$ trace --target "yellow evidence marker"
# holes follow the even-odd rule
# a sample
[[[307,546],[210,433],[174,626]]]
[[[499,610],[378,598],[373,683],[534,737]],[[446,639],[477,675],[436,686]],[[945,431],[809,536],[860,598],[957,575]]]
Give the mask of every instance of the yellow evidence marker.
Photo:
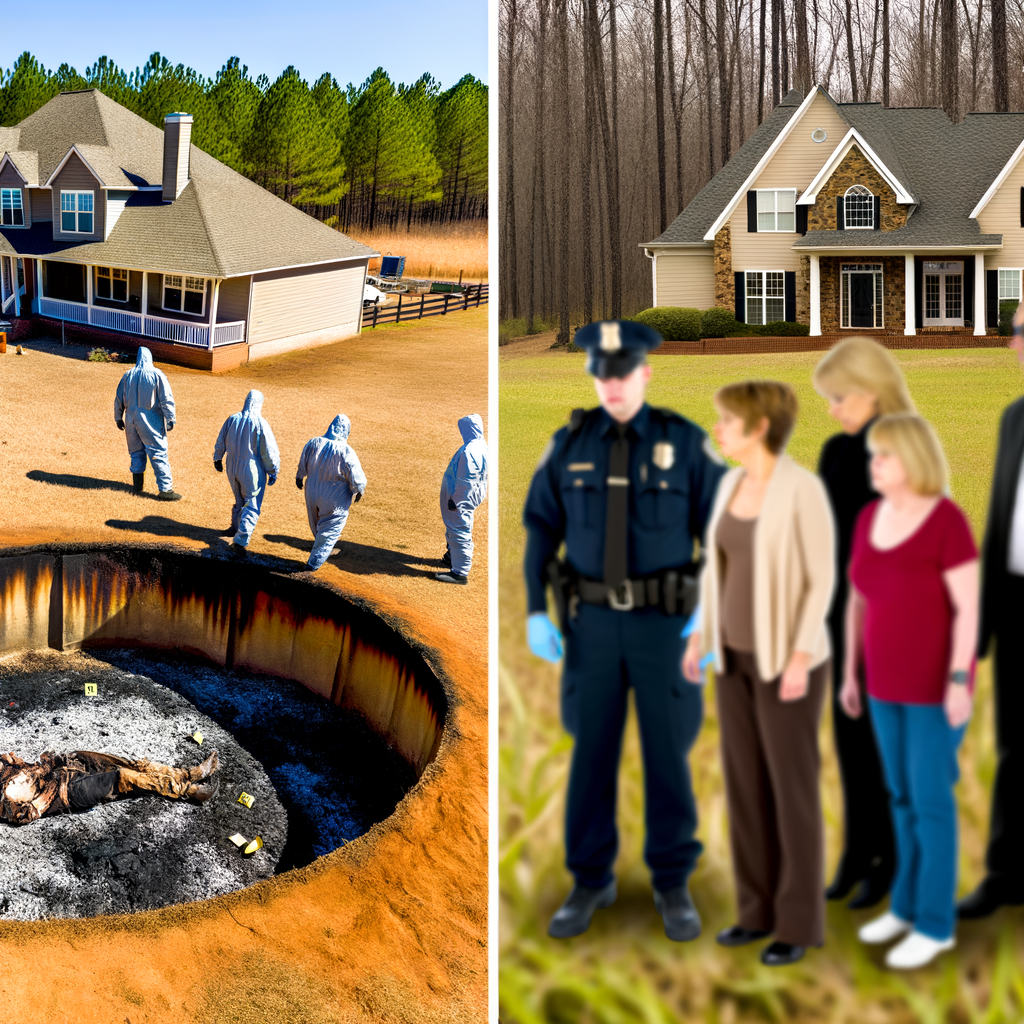
[[[94,696],[98,695],[98,687],[96,683],[84,683],[84,693],[88,696]]]
[[[245,855],[251,855],[263,847],[263,840],[258,836],[247,845],[244,851]]]
[[[238,798],[237,802],[251,809],[255,800],[254,796],[248,794],[243,791]]]
[[[244,836],[237,833],[229,837],[228,837],[230,841],[240,848],[247,842]]]
[[[198,745],[202,745],[203,741],[203,734],[198,730],[191,736]]]

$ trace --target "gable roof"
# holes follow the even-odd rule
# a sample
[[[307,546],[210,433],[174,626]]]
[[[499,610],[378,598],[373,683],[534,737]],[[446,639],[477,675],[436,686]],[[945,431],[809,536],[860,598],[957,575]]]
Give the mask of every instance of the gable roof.
[[[836,103],[829,98],[838,113],[893,177],[901,184],[915,205],[905,227],[892,231],[815,231],[796,238],[794,250],[833,248],[884,248],[999,247],[1002,243],[1002,235],[982,235],[976,219],[979,204],[1008,165],[1024,156],[1024,113],[994,114],[970,113],[960,124],[953,124],[940,108],[884,108],[878,103]],[[756,161],[747,156],[742,167],[732,167],[752,142],[751,151],[766,155],[774,140],[792,119],[793,110],[777,106],[733,159],[706,186],[660,237],[645,245],[699,243],[742,187]],[[803,182],[793,182],[797,188],[805,187]]]
[[[825,184],[848,153],[856,145],[879,173],[896,195],[897,202],[904,204],[912,204],[916,201],[906,188],[878,156],[856,128],[851,127],[824,165],[797,201],[797,205],[811,205],[815,202],[818,192]]]
[[[176,200],[164,204],[160,193],[135,191],[162,185],[164,132],[94,89],[60,94],[13,128],[0,128],[0,152],[7,152],[30,186],[46,183],[74,149],[106,188],[134,191],[105,242],[53,242],[50,221],[25,229],[0,229],[0,253],[214,277],[242,276],[262,271],[380,255],[373,249],[328,227],[191,145],[190,152],[190,180]]]

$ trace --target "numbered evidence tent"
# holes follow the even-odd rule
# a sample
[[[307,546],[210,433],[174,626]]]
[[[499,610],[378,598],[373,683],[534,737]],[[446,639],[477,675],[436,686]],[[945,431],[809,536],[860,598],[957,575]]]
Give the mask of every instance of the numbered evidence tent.
[[[883,108],[879,103],[837,103],[819,86],[804,97],[794,89],[770,114],[732,158],[659,237],[642,244],[653,265],[654,305],[734,309],[737,320],[757,325],[785,319],[809,325],[811,335],[953,332],[980,335],[996,331],[999,299],[1021,299],[1024,242],[1024,113],[969,114],[956,125],[938,108]]]
[[[62,93],[14,127],[0,128],[0,256],[2,315],[72,322],[66,334],[121,345],[147,344],[160,359],[220,370],[255,358],[344,338],[360,332],[362,296],[368,259],[379,254],[300,211],[190,144],[192,116],[169,113],[161,130],[94,89]]]

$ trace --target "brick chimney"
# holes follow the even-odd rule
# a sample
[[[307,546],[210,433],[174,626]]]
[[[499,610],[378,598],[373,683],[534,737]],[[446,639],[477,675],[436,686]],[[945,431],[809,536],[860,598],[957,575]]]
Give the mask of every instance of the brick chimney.
[[[166,115],[164,122],[163,184],[163,201],[168,202],[177,198],[189,180],[189,148],[193,119],[191,115],[183,113],[173,113]]]

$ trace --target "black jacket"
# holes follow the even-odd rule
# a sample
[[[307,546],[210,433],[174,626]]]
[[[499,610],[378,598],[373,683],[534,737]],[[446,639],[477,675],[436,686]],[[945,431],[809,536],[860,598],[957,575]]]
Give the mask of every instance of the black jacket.
[[[1006,587],[1008,576],[1007,563],[1009,538],[1024,447],[1024,397],[1005,408],[1000,424],[996,457],[986,528],[982,550],[982,569],[978,658],[987,656],[992,636],[999,623],[1001,609],[1005,607]]]

